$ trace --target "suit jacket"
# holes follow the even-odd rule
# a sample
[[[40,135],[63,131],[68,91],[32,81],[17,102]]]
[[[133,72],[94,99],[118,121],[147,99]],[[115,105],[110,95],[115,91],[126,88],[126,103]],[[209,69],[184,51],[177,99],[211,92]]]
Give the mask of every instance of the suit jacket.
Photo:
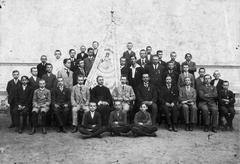
[[[17,94],[17,90],[20,85],[21,87],[21,82],[19,79],[16,85],[13,79],[11,80],[7,83],[7,88],[6,88],[8,95],[8,103],[11,104],[14,100]]]
[[[126,51],[124,52],[122,57],[126,58],[126,62],[128,67],[130,67],[131,63],[130,58],[132,56],[136,56],[135,52],[133,51],[131,51],[130,55],[128,51]]]
[[[82,75],[82,76],[86,77],[86,74],[84,68],[82,71],[78,68],[74,71],[73,76],[73,86],[77,84],[77,79],[78,75]]]
[[[195,78],[194,73],[196,72],[197,68],[196,67],[196,63],[191,61],[189,63],[186,61],[181,64],[181,69],[183,73],[183,65],[188,64],[189,68],[189,73],[193,74],[193,75]]]
[[[100,128],[102,125],[101,117],[100,112],[99,114],[96,110],[92,119],[91,115],[89,110],[88,112],[84,113],[83,117],[82,126],[87,129],[94,129],[92,130]],[[91,126],[93,125],[97,125],[95,127]]]
[[[47,62],[44,66],[42,63],[40,63],[37,65],[38,75],[36,75],[40,78],[42,78],[43,75],[47,73],[46,68],[46,66]]]
[[[154,84],[157,88],[158,89],[160,89],[161,88],[163,84],[162,85],[163,81],[163,75],[164,67],[162,65],[158,64],[158,66],[156,70],[154,68],[152,63],[151,65],[150,65],[146,67],[146,71],[149,75],[150,79],[150,83]]]
[[[180,103],[183,101],[189,100],[189,101],[194,103],[195,105],[196,103],[196,90],[194,88],[190,87],[190,91],[188,91],[187,92],[186,87],[182,87],[181,89],[180,87],[179,94],[179,99]]]
[[[109,120],[109,124],[115,127],[119,127],[127,125],[127,114],[122,110],[119,111],[119,116],[117,113],[118,113],[115,109],[114,112],[113,110],[110,114]],[[114,124],[114,122],[116,122],[117,120],[118,124]]]
[[[33,88],[31,89],[35,90],[39,88],[39,80],[42,78],[37,77],[35,82],[34,78],[33,80],[33,77],[30,77],[29,80],[29,85]]]
[[[221,79],[220,78],[216,86],[218,92],[219,92],[223,89],[222,85],[223,87],[223,80]],[[215,79],[214,79],[209,83],[214,86]]]
[[[71,93],[71,103],[74,107],[74,105],[78,105],[82,104],[84,105],[88,105],[90,101],[90,92],[88,87],[84,85],[82,85],[82,87],[81,91],[79,85],[75,85],[75,87],[74,85]]]
[[[114,100],[119,100],[124,98],[122,97],[125,97],[129,99],[130,100],[126,102],[129,103],[130,103],[130,102],[135,100],[136,98],[135,94],[131,86],[127,85],[124,86],[124,91],[122,85],[118,85],[120,86],[116,86],[113,91],[112,94],[113,101]]]
[[[159,62],[160,66],[161,64],[164,68],[164,73],[166,71],[167,65],[165,61],[161,60]]]
[[[165,105],[167,103],[165,102],[172,103],[172,102],[176,105],[178,101],[179,94],[178,89],[176,86],[171,86],[171,87],[169,90],[166,85],[164,86],[162,86],[162,87],[159,94],[159,100],[161,104],[161,105]]]
[[[68,89],[72,90],[73,84],[73,73],[70,69],[69,72],[69,77],[65,69],[64,68],[58,72],[57,77],[62,77],[64,82],[64,86],[67,88],[70,88]]]
[[[33,107],[37,106],[38,105],[45,105],[49,106],[51,103],[51,94],[49,90],[45,88],[43,91],[39,89],[37,89],[35,90],[33,95],[33,99],[32,104],[33,102]]]
[[[126,75],[128,76],[128,68],[126,64],[125,66],[121,68],[121,75],[125,74]]]
[[[180,91],[180,88],[185,86],[185,82],[184,81],[185,77],[184,73],[182,73],[179,75],[178,82],[178,86]],[[191,87],[193,87],[194,89],[195,85],[195,80],[193,75],[189,73],[188,72],[188,76],[190,79],[191,83]]]
[[[139,59],[135,62],[143,68],[146,68],[147,66],[151,64],[151,63],[146,57],[145,59],[145,63],[142,63],[142,59]]]
[[[26,106],[24,107],[28,106],[31,106],[33,94],[33,90],[28,84],[26,87],[24,91],[22,85],[21,85],[18,87],[16,101],[17,101],[17,105]]]
[[[92,67],[95,60],[94,56],[91,61],[89,58],[85,58],[84,61],[84,69],[86,73],[86,75],[87,77]]]
[[[170,74],[169,70],[168,70],[164,72],[163,75],[163,85],[166,85],[166,78],[167,76],[171,76],[172,82],[171,80],[171,84],[174,86],[177,86],[179,75],[176,71],[172,71]]]
[[[140,111],[136,113],[134,117],[134,122],[135,126],[141,126],[137,123],[141,123],[139,122],[143,123],[143,126],[146,127],[152,126],[152,122],[150,113],[148,112],[142,113],[144,112]]]
[[[179,74],[181,74],[180,65],[177,61],[174,62],[174,66],[173,70]],[[167,61],[167,66],[170,61],[171,63],[171,59],[168,63]]]
[[[93,56],[96,57],[98,53],[98,49],[94,49],[93,48],[94,52]]]
[[[55,104],[59,105],[63,105],[67,104],[69,106],[71,105],[70,100],[71,93],[69,88],[63,87],[63,89],[61,92],[60,88],[55,86],[52,90],[51,92],[52,98],[51,96],[52,100],[52,105],[56,105]]]
[[[104,86],[101,87],[97,85],[97,86],[94,87],[91,91],[91,101],[96,102],[98,104],[99,101],[104,101],[108,102],[109,106],[112,102],[112,98],[109,88],[108,88]]]
[[[200,87],[199,90],[199,102],[198,107],[200,108],[204,105],[206,104],[212,106],[217,107],[216,100],[216,99],[218,96],[217,90],[215,86],[210,85],[209,87],[206,87],[206,85],[204,85]]]
[[[77,64],[77,59],[75,57],[73,61],[72,60],[70,57],[71,62],[71,66],[70,69],[73,73],[77,68],[78,67]]]
[[[44,79],[46,83],[46,86],[45,87],[50,90],[54,87],[58,86],[57,85],[57,82],[56,75],[55,75],[51,73],[49,77],[48,74],[44,74],[42,77],[42,79]]]
[[[200,76],[199,77],[195,79],[195,84],[196,84],[195,88],[196,88],[197,95],[199,95],[199,88],[204,85],[205,85],[204,79],[203,77],[203,81],[201,81]]]
[[[235,100],[235,96],[232,91],[229,90],[225,91],[226,90],[221,90],[218,94],[218,100],[220,105],[223,106],[234,106]],[[227,104],[225,103],[227,102],[223,101],[223,99],[228,99],[229,101],[229,103]]]
[[[156,87],[152,84],[149,83],[147,88],[143,85],[145,84],[142,84],[137,87],[136,94],[137,99],[138,103],[142,103],[144,101],[153,101],[151,102],[156,103],[157,101],[157,92]]]
[[[81,53],[77,54],[77,59],[79,59],[83,60],[88,57],[88,54],[84,52],[85,53]],[[82,54],[83,54],[83,55],[82,56]]]
[[[129,85],[133,87],[134,91],[136,88],[136,87],[142,83],[142,75],[144,72],[143,68],[138,65],[135,71],[135,76],[133,79],[132,74],[132,70],[131,66],[128,70],[128,79]]]

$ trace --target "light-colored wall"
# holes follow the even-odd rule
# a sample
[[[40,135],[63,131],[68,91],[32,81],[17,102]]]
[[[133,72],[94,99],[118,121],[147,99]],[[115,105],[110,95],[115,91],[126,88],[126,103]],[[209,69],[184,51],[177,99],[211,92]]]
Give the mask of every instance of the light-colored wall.
[[[188,52],[192,53],[194,61],[199,65],[209,65],[218,67],[223,65],[236,66],[240,65],[239,55],[240,49],[240,8],[240,0],[151,0],[77,0],[40,0],[36,1],[22,0],[6,0],[1,2],[0,17],[0,67],[1,71],[0,78],[0,91],[5,87],[6,83],[11,77],[11,71],[14,69],[20,69],[22,75],[28,73],[30,67],[24,66],[5,64],[10,62],[27,63],[38,63],[41,54],[45,54],[52,59],[54,50],[59,49],[63,52],[63,56],[67,57],[69,49],[74,48],[79,52],[80,45],[90,46],[93,40],[101,41],[105,33],[106,28],[111,19],[110,10],[115,10],[114,16],[117,27],[118,50],[121,54],[126,48],[126,42],[131,41],[134,45],[134,50],[138,54],[140,49],[144,48],[148,45],[152,46],[154,52],[161,48],[164,52],[163,60],[169,60],[169,52],[176,51],[178,55],[177,60],[181,62],[184,61],[184,55]],[[234,69],[221,69],[222,77],[226,77],[236,89],[240,88],[239,79],[239,67],[230,67]]]

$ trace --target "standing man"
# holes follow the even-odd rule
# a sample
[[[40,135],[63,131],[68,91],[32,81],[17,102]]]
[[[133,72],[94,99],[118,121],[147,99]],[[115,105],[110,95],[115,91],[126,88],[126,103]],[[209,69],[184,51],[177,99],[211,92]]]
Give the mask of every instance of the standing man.
[[[46,65],[46,69],[47,73],[42,76],[42,79],[44,79],[46,83],[46,86],[45,86],[48,90],[52,91],[50,90],[57,85],[57,82],[56,75],[52,74],[52,69],[53,67],[51,63],[47,63]]]
[[[77,59],[75,58],[76,54],[76,51],[74,49],[70,49],[69,52],[71,63],[70,69],[73,73],[77,68],[77,62],[76,64]]]
[[[85,58],[84,61],[84,69],[86,73],[86,76],[88,76],[88,74],[89,74],[95,60],[94,53],[94,52],[93,48],[89,47],[87,51],[88,51],[88,58]]]
[[[64,85],[65,87],[70,89],[71,90],[72,90],[73,84],[73,73],[70,69],[71,65],[71,60],[66,58],[63,60],[64,68],[58,72],[57,77],[62,77],[64,82]]]
[[[139,85],[137,88],[136,93],[138,104],[144,103],[145,104],[149,107],[150,107],[151,111],[152,125],[155,125],[156,123],[156,119],[158,111],[157,102],[157,92],[156,87],[152,84],[149,83],[149,74],[145,73],[142,76],[143,84]]]
[[[205,84],[204,80],[205,72],[205,68],[199,68],[198,74],[199,72],[199,77],[195,79],[195,85],[196,83],[195,89],[196,87],[197,96],[198,98],[199,92],[199,88]]]
[[[182,72],[179,76],[178,83],[179,91],[181,87],[184,87],[185,83],[185,81],[184,81],[186,77],[189,77],[191,82],[191,87],[193,87],[194,89],[195,85],[195,80],[193,75],[188,72],[189,68],[188,64],[184,64],[183,67],[183,74]]]
[[[60,50],[56,50],[54,53],[55,59],[51,61],[51,63],[53,66],[52,73],[55,75],[57,75],[58,71],[62,69],[63,65],[62,59],[61,58],[62,54]]]
[[[151,62],[147,59],[146,54],[146,52],[143,48],[140,52],[140,59],[139,59],[135,62],[143,68],[143,69],[147,67],[146,66],[150,65]]]
[[[80,59],[78,59],[77,62],[78,67],[73,74],[73,85],[76,85],[77,83],[77,79],[78,75],[82,75],[84,78],[84,83],[86,79],[86,74],[84,68],[84,61]]]
[[[32,130],[29,135],[33,135],[36,131],[37,122],[38,114],[41,113],[42,119],[42,133],[44,134],[48,133],[46,131],[46,114],[49,110],[49,106],[51,103],[51,94],[49,90],[45,88],[46,82],[45,84],[45,80],[41,79],[39,82],[39,86],[41,86],[36,90],[35,90],[33,95],[33,99],[32,120]]]
[[[92,46],[94,53],[93,57],[94,55],[94,58],[96,58],[98,51],[99,43],[97,41],[93,41]]]
[[[79,59],[83,60],[88,57],[88,54],[84,51],[86,51],[86,48],[83,44],[80,48],[80,52],[81,53],[77,54],[77,59]]]
[[[166,62],[162,60],[163,55],[163,51],[162,50],[158,50],[156,53],[156,54],[159,58],[159,64],[163,66],[164,68],[165,69],[167,67]],[[164,70],[164,71],[165,71],[165,70]]]
[[[39,88],[39,82],[41,78],[38,77],[37,74],[38,76],[38,71],[36,67],[32,67],[30,70],[32,75],[29,79],[29,83],[33,90],[35,90]]]
[[[168,130],[171,131],[173,131],[172,130],[176,132],[178,131],[177,126],[177,117],[178,109],[177,105],[178,99],[178,89],[177,87],[172,85],[171,80],[171,76],[167,76],[165,80],[166,80],[166,85],[161,88],[160,93],[159,99],[161,104],[161,106],[165,114],[166,121],[168,126]],[[170,118],[169,112],[171,112],[171,116]]]
[[[151,46],[147,46],[146,49],[146,57],[148,61],[152,62],[152,47]]]
[[[109,88],[108,88],[103,85],[104,81],[103,76],[97,76],[96,80],[98,84],[98,85],[93,88],[91,92],[91,101],[96,102],[97,106],[97,111],[100,113],[103,126],[105,126],[107,125],[109,121],[109,117],[111,110],[110,106],[112,101],[112,96],[111,96]]]
[[[127,51],[124,52],[122,57],[126,58],[127,66],[128,67],[132,66],[131,65],[131,61],[130,57],[132,56],[136,56],[135,52],[133,51],[132,50],[133,46],[132,42],[128,42],[127,47]]]
[[[73,122],[72,121],[73,128],[72,133],[73,133],[77,132],[78,118],[78,111],[82,111],[85,112],[89,111],[89,110],[90,92],[88,87],[84,85],[84,77],[82,75],[78,75],[77,78],[77,83],[73,88],[71,95],[72,112],[72,116]]]
[[[15,125],[13,111],[17,104],[16,99],[17,91],[19,86],[20,88],[21,84],[21,83],[19,79],[18,80],[19,76],[19,72],[18,70],[14,70],[12,73],[13,79],[8,82],[7,85],[6,92],[7,90],[8,96],[8,103],[10,106],[11,123],[12,124],[8,127],[11,128],[15,127]]]
[[[126,82],[127,84],[127,79],[126,75],[122,75],[120,79],[121,83],[121,85],[115,87],[112,93],[112,97],[114,101],[121,101],[122,103],[122,107],[123,111],[125,111],[127,113],[132,105],[133,105],[133,102],[136,98],[135,94],[131,86],[127,85]]]
[[[197,112],[196,101],[196,90],[192,87],[190,86],[191,82],[189,77],[186,77],[184,81],[185,81],[185,87],[180,88],[179,92],[179,96],[180,106],[182,107],[185,121],[186,125],[185,130],[188,131],[193,131],[194,124],[196,123],[196,116]]]
[[[179,74],[181,74],[180,65],[176,60],[177,55],[176,52],[171,52],[170,55],[171,60],[168,62],[166,63],[172,62],[174,65],[174,69],[173,70],[177,72]]]
[[[46,55],[42,55],[40,59],[41,61],[42,62],[37,65],[38,75],[36,75],[40,78],[42,78],[42,74],[43,75],[47,73],[46,68],[47,60],[47,56]]]
[[[218,110],[216,102],[216,99],[218,96],[217,90],[215,86],[213,86],[210,84],[211,80],[211,76],[208,74],[204,75],[205,85],[201,86],[199,89],[199,102],[198,107],[202,112],[203,118],[203,122],[205,126],[204,129],[205,133],[209,131],[209,111],[211,112],[212,116],[212,131],[215,133],[217,133],[217,116]]]
[[[194,72],[195,73],[197,69],[196,67],[196,63],[192,61],[191,62],[192,56],[190,53],[187,53],[185,56],[186,61],[181,64],[181,68],[183,71],[183,65],[188,64],[189,68],[189,73],[191,73],[194,77],[195,78]]]
[[[173,62],[169,62],[167,63],[168,67],[167,66],[166,70],[163,74],[163,79],[166,79],[167,76],[171,76],[171,80],[172,78],[171,82],[173,86],[177,86],[179,75],[175,70],[174,72],[174,64]],[[165,80],[163,80],[164,85],[166,85]]]
[[[124,75],[122,74],[127,75],[128,75],[128,68],[126,62],[126,58],[122,57],[120,59],[120,65],[121,75]]]
[[[66,128],[69,115],[70,105],[71,105],[70,100],[71,93],[69,89],[64,86],[64,82],[62,77],[60,77],[56,80],[58,81],[58,85],[53,88],[52,91],[52,100],[53,110],[56,117],[59,125],[59,129],[58,132],[60,132],[67,133],[67,132]]]

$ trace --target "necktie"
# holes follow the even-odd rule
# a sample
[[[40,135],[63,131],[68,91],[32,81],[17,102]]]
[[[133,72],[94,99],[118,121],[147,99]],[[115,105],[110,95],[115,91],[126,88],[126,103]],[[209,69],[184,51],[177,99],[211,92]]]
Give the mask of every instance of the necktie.
[[[124,91],[124,86],[122,86],[122,91]]]
[[[144,83],[144,87],[146,87],[147,89],[148,85],[147,83],[146,83]]]
[[[63,89],[63,88],[64,87],[60,87],[61,93]]]
[[[80,93],[82,90],[82,86],[80,84]]]
[[[69,77],[69,73],[68,69],[66,70],[67,72],[68,77]]]

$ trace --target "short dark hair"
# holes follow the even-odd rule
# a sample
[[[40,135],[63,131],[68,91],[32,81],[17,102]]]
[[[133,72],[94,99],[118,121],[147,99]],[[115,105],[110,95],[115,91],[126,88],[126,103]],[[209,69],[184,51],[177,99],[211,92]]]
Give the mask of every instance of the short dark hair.
[[[146,49],[147,50],[149,48],[153,49],[152,48],[151,46],[147,46]]]
[[[42,57],[46,57],[47,59],[47,56],[45,55],[41,55],[41,56],[40,60]]]
[[[50,63],[46,63],[46,67],[49,65],[53,67],[54,66]]]
[[[187,55],[191,55],[190,56],[192,59],[192,55],[189,53],[186,53],[185,56],[186,59]]]
[[[12,74],[16,73],[20,73],[19,72],[18,70],[14,70],[13,69]]]
[[[66,58],[63,60],[63,64],[66,64],[68,60],[71,60],[68,58]]]
[[[60,50],[59,50],[55,50],[54,54],[58,52],[62,53],[61,52]]]
[[[69,52],[70,55],[71,51],[75,51],[76,53],[75,49],[70,49]]]
[[[125,57],[121,57],[120,60],[123,59],[127,60],[126,59]]]
[[[21,80],[24,78],[29,81],[29,80],[28,76],[25,76],[25,75],[21,77]]]
[[[100,44],[96,41],[93,41],[92,44],[97,43],[98,45]]]
[[[146,105],[147,109],[148,107],[148,105],[144,102],[140,103],[140,106],[138,107],[142,107],[142,105]]]
[[[121,77],[122,79],[122,77],[126,77],[127,79],[127,75],[126,74],[122,74]]]
[[[160,58],[156,55],[153,55],[152,58],[157,57],[158,59]]]
[[[170,55],[175,54],[177,53],[173,51],[173,52],[170,53]]]
[[[33,69],[37,69],[37,67],[33,67],[30,69],[31,73]]]
[[[84,78],[84,76],[79,74],[77,77],[77,80],[80,76],[80,78]]]
[[[201,67],[201,69],[200,67],[198,72],[200,72],[200,70],[204,70],[205,73],[205,68]]]
[[[185,62],[182,66],[182,67],[187,66],[189,67],[190,66],[186,63]]]
[[[161,50],[157,50],[156,53],[158,56],[158,53],[163,53],[163,51]]]
[[[137,59],[135,55],[131,55],[130,58],[130,60],[133,56],[136,60]]]
[[[230,84],[229,83],[229,82],[225,80],[224,82],[223,80],[223,84],[226,83]]]
[[[96,79],[97,81],[100,77],[104,78],[103,77],[102,75],[98,75]]]
[[[209,76],[211,80],[211,78],[212,78],[210,74],[206,74],[205,76],[204,74],[204,78],[205,80],[206,76]]]
[[[87,53],[88,52],[91,50],[95,51],[94,50],[92,47],[90,47],[87,49]]]

